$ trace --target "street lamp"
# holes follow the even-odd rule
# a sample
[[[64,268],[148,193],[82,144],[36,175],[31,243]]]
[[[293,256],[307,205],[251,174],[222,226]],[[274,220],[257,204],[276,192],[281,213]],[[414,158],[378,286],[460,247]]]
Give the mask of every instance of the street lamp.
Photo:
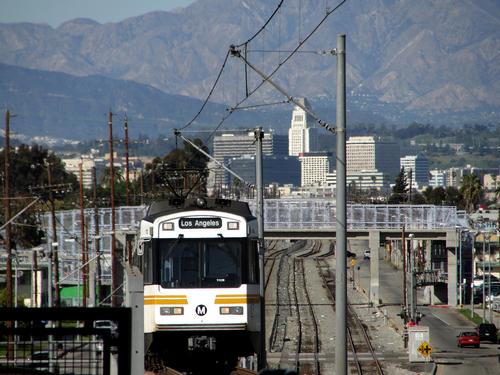
[[[472,235],[471,254],[471,280],[470,295],[471,315],[471,320],[474,316],[474,288],[475,266],[475,241],[477,232],[475,231],[471,231]]]
[[[489,243],[489,239],[490,235],[487,231],[482,231],[483,236],[482,241],[483,239],[482,265],[483,281],[482,290],[482,294],[483,322],[487,321],[486,320],[486,311],[485,313],[486,307],[486,297],[485,280],[486,282],[485,275],[485,247],[486,241],[487,239]],[[489,284],[489,294],[491,291],[491,273],[490,271]],[[491,317],[490,315],[490,319],[491,321]]]
[[[469,231],[466,229],[462,229],[462,227],[458,226],[456,226],[458,237],[458,241],[459,245],[458,247],[459,269],[459,303],[460,307],[462,307],[463,301],[463,259],[462,248],[463,234],[467,233]],[[457,251],[457,247],[456,245],[456,249]]]
[[[409,254],[410,266],[409,264],[410,272],[410,297],[409,295],[410,301],[410,320],[411,322],[415,322],[415,296],[416,294],[414,288],[415,288],[414,271],[414,261],[413,244],[413,240],[415,236],[412,232],[408,236],[410,240],[409,250]]]

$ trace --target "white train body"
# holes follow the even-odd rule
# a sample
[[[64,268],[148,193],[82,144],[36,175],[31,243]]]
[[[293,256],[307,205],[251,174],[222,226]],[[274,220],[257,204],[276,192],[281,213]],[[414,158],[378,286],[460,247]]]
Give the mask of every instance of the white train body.
[[[194,350],[198,348],[223,351],[234,350],[235,355],[248,355],[251,350],[255,351],[260,324],[260,318],[258,257],[256,247],[256,221],[245,203],[218,199],[205,199],[201,200],[178,201],[177,205],[165,202],[151,206],[148,215],[141,221],[140,232],[144,281],[144,329],[147,343],[153,343],[153,348],[166,352],[167,357],[183,355],[184,351]]]

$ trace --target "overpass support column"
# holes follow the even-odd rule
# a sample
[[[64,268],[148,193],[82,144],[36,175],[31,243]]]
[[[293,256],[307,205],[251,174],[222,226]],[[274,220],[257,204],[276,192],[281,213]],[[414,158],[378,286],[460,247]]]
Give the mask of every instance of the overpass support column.
[[[425,241],[425,270],[432,270],[432,250],[431,252],[432,246],[431,247],[432,242],[433,241],[429,239]],[[430,285],[425,287],[424,292],[425,299],[425,303],[427,303],[430,305],[434,305],[435,303],[434,292],[434,285]]]
[[[457,231],[448,231],[446,234],[447,262],[447,277],[448,305],[453,306],[457,306],[457,297],[458,293],[457,282],[457,255],[455,251],[457,242]]]
[[[379,290],[380,286],[379,273],[379,261],[381,256],[380,237],[380,231],[370,231],[369,234],[370,261],[370,294],[369,301],[375,305],[379,305],[380,301],[380,297]]]

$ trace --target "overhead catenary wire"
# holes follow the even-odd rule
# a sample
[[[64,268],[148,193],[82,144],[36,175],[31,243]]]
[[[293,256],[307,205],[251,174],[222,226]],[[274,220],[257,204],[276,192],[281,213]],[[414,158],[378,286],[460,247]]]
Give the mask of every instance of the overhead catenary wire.
[[[283,4],[284,0],[281,0],[271,15],[256,33],[253,35],[246,41],[235,46],[239,48],[249,43],[257,37],[260,33],[264,31],[264,30],[278,12]]]
[[[181,128],[179,130],[183,130],[191,125],[200,115],[209,101],[219,81],[226,66],[228,59],[230,51],[228,51],[225,57],[216,79],[208,95],[204,101],[201,107],[194,117],[185,125]]]
[[[300,43],[298,43],[297,47],[291,51],[287,57],[276,66],[274,70],[253,89],[238,102],[233,107],[229,108],[226,114],[221,119],[205,140],[206,145],[209,141],[231,115],[236,110],[245,102],[267,82],[280,70],[282,66],[286,64],[299,50],[316,32],[321,27],[328,17],[336,11],[347,2],[347,0],[343,0],[331,9],[327,9],[323,18],[319,22]],[[261,29],[245,42],[240,44],[231,46],[226,55],[223,66],[225,66],[231,52],[231,48],[239,48],[252,41],[262,30],[278,12],[283,2],[282,0],[271,16]],[[192,124],[202,111],[208,101],[208,97],[204,103],[203,108],[199,110],[195,118],[179,130],[183,130]],[[220,78],[223,68],[221,68],[217,80]],[[333,54],[333,49],[328,52]],[[178,131],[177,128],[174,133]],[[214,83],[213,90],[215,87]]]
[[[343,5],[348,1],[346,0],[342,0],[339,4],[327,12],[323,18],[320,21],[311,31],[283,61],[277,65],[275,69],[271,73],[267,75],[267,79],[272,78],[280,69],[284,65],[295,55],[298,51],[312,36],[322,25],[331,14],[332,14]],[[248,96],[246,96],[235,105],[228,113],[228,115],[224,116],[218,124],[212,133],[213,134],[217,131],[232,113],[235,110],[257,91],[258,91],[267,80],[263,79],[254,89],[249,92]],[[234,47],[238,48],[240,46],[236,45]]]
[[[277,90],[285,96],[288,100],[292,102],[303,110],[312,117],[318,122],[320,126],[324,127],[327,131],[335,132],[334,128],[330,125],[324,121],[319,118],[313,111],[302,104],[291,96],[287,94],[287,93],[283,88],[273,81],[256,67],[247,60],[241,54],[239,50],[232,48],[231,54],[234,56],[240,57],[245,63],[247,65],[259,75],[267,82],[273,86]]]
[[[175,135],[191,145],[193,147],[201,153],[213,161],[218,165],[237,178],[241,181],[248,187],[252,188],[255,186],[254,185],[248,182],[236,173],[229,168],[223,163],[219,161],[199,147],[193,142],[189,139],[183,136],[179,130],[175,130]]]

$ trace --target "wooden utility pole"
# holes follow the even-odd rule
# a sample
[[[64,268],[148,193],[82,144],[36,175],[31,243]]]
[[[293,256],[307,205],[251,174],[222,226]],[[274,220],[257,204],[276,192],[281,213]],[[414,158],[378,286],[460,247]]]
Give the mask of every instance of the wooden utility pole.
[[[97,296],[97,301],[96,306],[99,305],[103,298],[102,292],[101,277],[101,270],[100,247],[100,240],[99,219],[99,215],[97,201],[97,185],[96,170],[95,165],[92,169],[93,185],[93,190],[94,212],[94,223],[95,231],[94,238],[95,252],[97,259],[97,289],[98,287]]]
[[[57,241],[57,228],[55,210],[55,200],[52,188],[49,191],[49,198],[51,211],[52,231],[52,237],[50,246],[51,250],[50,257],[52,257],[53,263],[54,278],[54,282],[52,286],[52,280],[49,280],[49,288],[55,287],[55,296],[54,307],[60,307],[60,296],[59,275],[58,252],[59,248]],[[52,173],[50,161],[47,165],[47,173],[48,185],[52,187]]]
[[[85,223],[84,203],[83,184],[83,165],[82,160],[79,164],[79,168],[80,204],[80,218],[81,240],[81,268],[83,283],[82,302],[82,306],[85,307],[87,306],[87,288],[86,255],[86,246]]]
[[[7,307],[13,307],[12,272],[12,266],[11,229],[11,225],[9,222],[11,217],[10,196],[9,198],[10,192],[10,111],[7,109],[5,116],[5,137],[4,160],[4,200],[5,222],[8,223],[5,229],[5,246],[7,255],[6,276],[7,300]]]
[[[128,120],[126,116],[125,119],[124,125],[125,139],[125,150],[126,166],[125,171],[126,169],[126,178],[125,182],[126,192],[126,206],[130,206],[129,184],[129,149],[128,128]]]
[[[117,307],[117,301],[116,294],[118,285],[117,274],[117,259],[116,255],[115,232],[115,202],[114,179],[114,161],[112,121],[112,113],[110,110],[108,123],[109,127],[109,138],[110,166],[109,170],[110,176],[110,189],[111,211],[111,248],[112,276],[111,299],[112,307]]]
[[[126,174],[125,184],[126,190],[126,206],[130,206],[129,180],[129,150],[128,127],[128,120],[125,116],[124,126],[125,138],[125,154],[126,168],[125,166]],[[132,262],[132,246],[131,241],[127,240],[127,236],[125,236],[125,240],[127,252],[127,259],[130,265]]]
[[[32,253],[32,267],[34,275],[34,278],[32,274],[33,289],[32,287],[33,291],[34,302],[32,306],[33,307],[41,307],[39,306],[38,295],[38,259],[38,254],[36,250],[35,249]]]

